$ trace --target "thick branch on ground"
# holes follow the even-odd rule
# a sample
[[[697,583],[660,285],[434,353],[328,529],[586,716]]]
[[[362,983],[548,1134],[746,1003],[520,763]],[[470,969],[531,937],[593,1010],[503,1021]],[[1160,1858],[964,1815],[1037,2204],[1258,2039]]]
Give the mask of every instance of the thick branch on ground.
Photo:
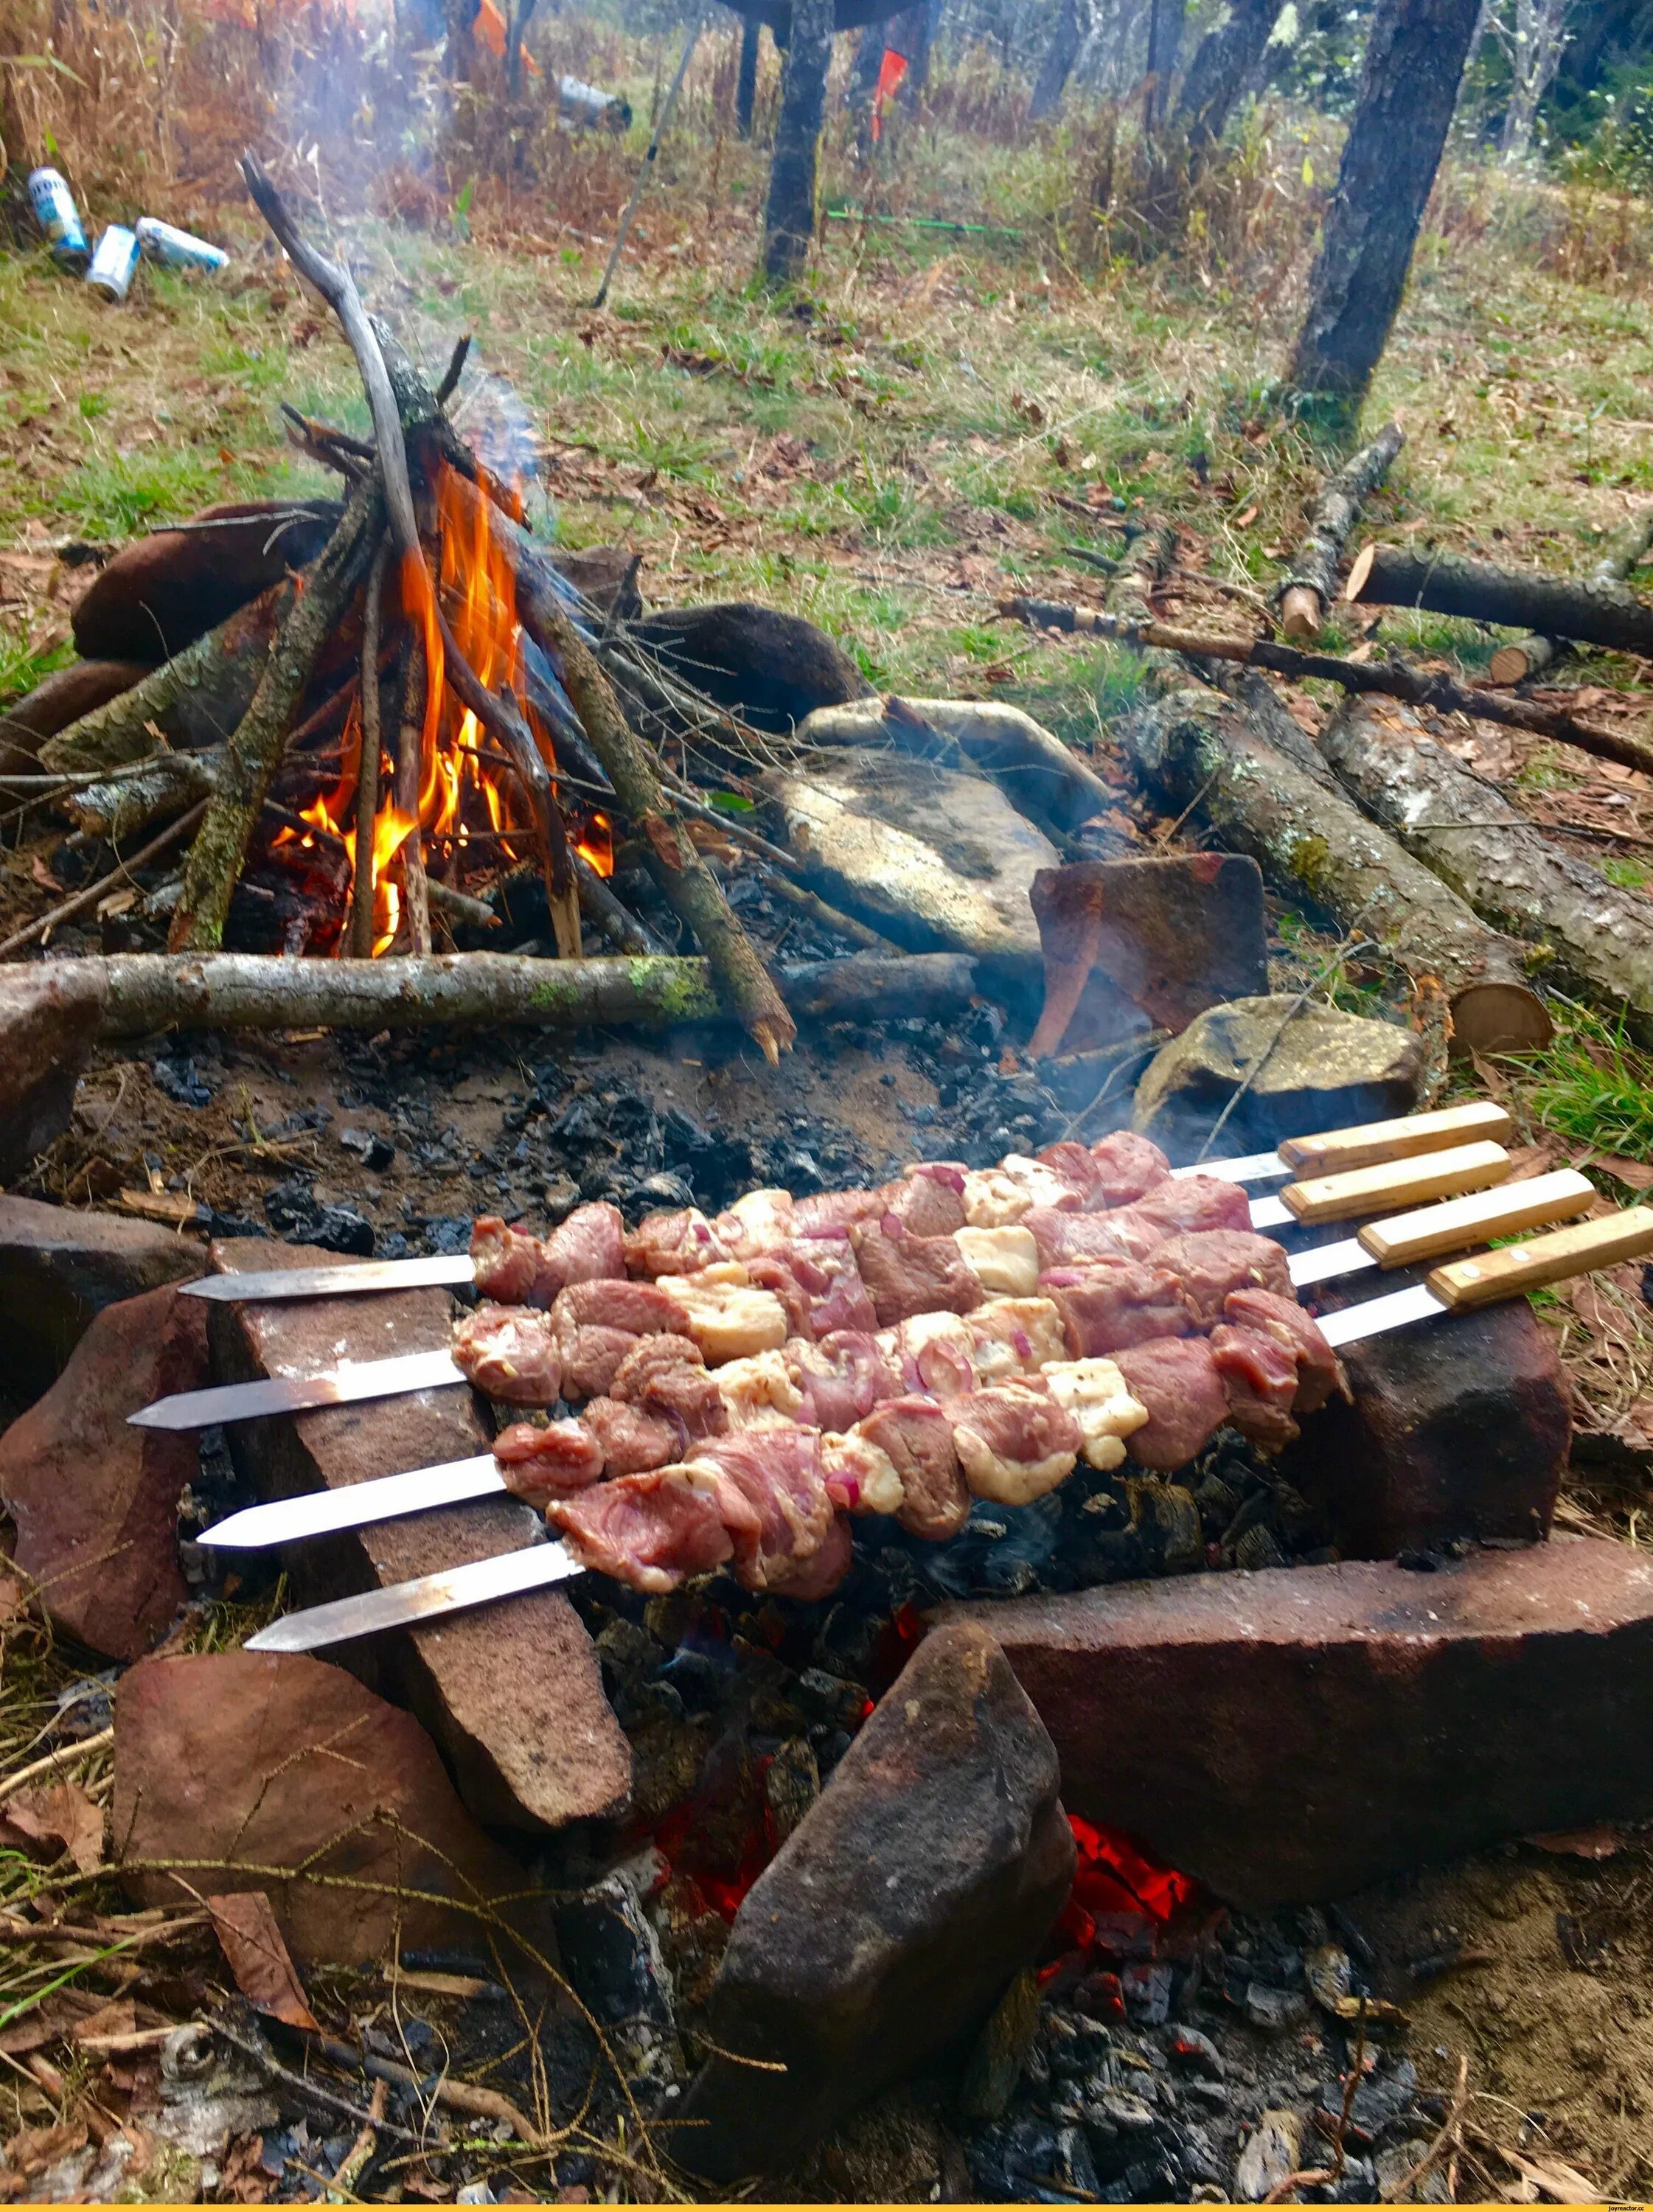
[[[1653,913],[1641,893],[1612,885],[1597,870],[1570,856],[1505,799],[1497,787],[1462,764],[1427,733],[1407,709],[1350,700],[1332,720],[1319,741],[1326,758],[1358,802],[1486,920],[1544,945],[1566,981],[1615,1012],[1626,1006],[1643,1036],[1653,1035]]]
[[[1338,568],[1364,503],[1383,480],[1405,441],[1400,424],[1391,421],[1372,442],[1357,451],[1337,473],[1327,480],[1310,514],[1308,530],[1279,595],[1281,624],[1286,638],[1299,644],[1318,635],[1338,595]]]
[[[1491,928],[1461,898],[1384,830],[1362,817],[1261,676],[1241,678],[1237,699],[1195,687],[1163,694],[1127,720],[1126,744],[1139,771],[1170,805],[1199,811],[1221,847],[1255,856],[1277,887],[1327,913],[1339,925],[1384,944],[1411,975],[1438,976],[1449,994],[1459,1048],[1486,1051],[1534,1047],[1547,1041],[1551,1028],[1541,1002],[1525,979],[1522,947]]]
[[[271,1030],[317,1027],[366,1031],[443,1024],[526,1026],[575,1031],[599,1025],[713,1021],[726,1018],[708,961],[657,956],[555,961],[489,952],[362,962],[215,953],[204,956],[135,955],[64,965],[94,969],[109,988],[102,1034],[122,1038],[180,1027]],[[957,1012],[976,987],[973,963],[959,954],[928,954],[882,959],[860,955],[783,972],[782,984],[799,1012],[811,1018],[868,1020]]]
[[[1443,672],[1419,672],[1395,662],[1359,662],[1336,656],[1309,653],[1266,639],[1240,639],[1158,623],[1125,623],[1089,609],[1018,597],[1000,603],[999,613],[1037,627],[1086,632],[1157,655],[1174,653],[1194,660],[1235,661],[1300,681],[1323,678],[1354,693],[1393,696],[1437,713],[1459,713],[1561,743],[1653,775],[1653,744],[1533,702],[1459,683]]]
[[[1170,569],[1176,556],[1176,532],[1170,524],[1151,520],[1130,538],[1111,578],[1104,599],[1109,613],[1120,620],[1150,623],[1155,619],[1151,594]]]
[[[252,702],[226,748],[219,781],[186,865],[183,890],[169,937],[173,951],[205,951],[218,946],[250,837],[286,746],[295,709],[312,675],[317,654],[362,580],[385,526],[383,505],[376,478],[353,489],[343,516],[326,549],[313,565],[272,648]]]
[[[1372,545],[1362,551],[1351,572],[1345,595],[1351,603],[1417,608],[1653,659],[1653,609],[1618,580],[1556,578],[1541,573],[1510,570],[1455,554]]]
[[[1648,506],[1616,535],[1589,574],[1589,581],[1599,584],[1624,584],[1645,561],[1653,544],[1653,504]],[[1513,685],[1528,678],[1552,665],[1564,647],[1564,641],[1535,632],[1493,653],[1488,672],[1494,683]]]
[[[652,871],[675,913],[689,926],[711,964],[723,999],[772,1062],[793,1042],[796,1026],[717,882],[696,853],[664,790],[654,760],[629,726],[607,677],[574,627],[563,597],[538,552],[520,532],[502,526],[496,531],[516,574],[519,618],[537,643],[553,658],[587,738],[614,789],[620,812],[647,842]]]
[[[215,789],[221,756],[168,751],[158,753],[117,778],[64,793],[56,803],[80,831],[118,845],[150,823],[197,805]]]
[[[293,586],[284,583],[262,594],[138,683],[59,732],[40,749],[41,765],[58,774],[112,771],[148,758],[160,749],[155,732],[181,747],[202,746],[228,734],[244,717],[257,687],[268,654],[292,601]]]

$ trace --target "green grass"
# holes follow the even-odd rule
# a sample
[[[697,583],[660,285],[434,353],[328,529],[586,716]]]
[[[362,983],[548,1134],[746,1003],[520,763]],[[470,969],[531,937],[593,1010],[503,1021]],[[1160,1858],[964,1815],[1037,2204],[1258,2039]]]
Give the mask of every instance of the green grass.
[[[1638,1161],[1653,1160],[1653,1056],[1628,1042],[1622,1027],[1581,1006],[1556,1002],[1559,1023],[1555,1040],[1543,1054],[1528,1056],[1516,1064],[1524,1071],[1523,1092],[1528,1109],[1541,1126],[1571,1142]]]

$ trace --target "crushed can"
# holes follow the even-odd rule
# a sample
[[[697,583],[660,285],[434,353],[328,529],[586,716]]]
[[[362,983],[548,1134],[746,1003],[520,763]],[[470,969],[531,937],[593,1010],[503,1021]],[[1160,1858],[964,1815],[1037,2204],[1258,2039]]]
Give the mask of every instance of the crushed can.
[[[55,259],[79,265],[88,258],[88,246],[82,221],[65,179],[55,168],[46,167],[35,169],[27,180],[34,212]]]
[[[100,234],[84,281],[114,301],[125,301],[139,258],[139,243],[133,229],[112,224]]]
[[[229,257],[225,251],[159,219],[146,216],[139,219],[135,228],[140,250],[152,260],[166,266],[216,272],[226,267]]]

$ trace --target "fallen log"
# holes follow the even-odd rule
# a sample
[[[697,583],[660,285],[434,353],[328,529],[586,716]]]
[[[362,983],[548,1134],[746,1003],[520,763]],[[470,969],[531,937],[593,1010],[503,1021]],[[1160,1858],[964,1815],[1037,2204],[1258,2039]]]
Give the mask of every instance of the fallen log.
[[[1424,552],[1372,544],[1363,550],[1351,570],[1343,597],[1350,603],[1411,607],[1653,658],[1653,609],[1618,580],[1556,578],[1536,571],[1514,571],[1443,550]]]
[[[1036,627],[1094,634],[1153,655],[1176,653],[1189,659],[1237,662],[1301,681],[1317,678],[1335,683],[1350,692],[1391,696],[1438,713],[1460,713],[1559,742],[1653,775],[1653,744],[1536,702],[1462,684],[1442,672],[1418,672],[1397,661],[1361,662],[1334,655],[1310,653],[1265,638],[1237,639],[1156,622],[1131,623],[1083,607],[1017,596],[1000,603],[998,613]]]
[[[1338,569],[1346,544],[1366,500],[1383,480],[1405,441],[1400,424],[1391,421],[1371,442],[1354,453],[1337,473],[1327,480],[1310,512],[1308,532],[1297,550],[1278,594],[1281,627],[1287,639],[1299,644],[1318,635],[1338,595]]]
[[[1127,719],[1121,734],[1139,774],[1172,805],[1200,812],[1223,848],[1252,855],[1278,888],[1318,908],[1346,932],[1355,932],[1383,945],[1413,976],[1437,976],[1448,992],[1458,1051],[1498,1052],[1540,1048],[1552,1035],[1549,1017],[1525,975],[1526,948],[1495,930],[1386,830],[1364,817],[1261,675],[1239,678],[1234,697],[1207,689],[1165,690]]]
[[[1565,981],[1601,1004],[1630,1009],[1644,1035],[1653,1034],[1653,908],[1642,895],[1612,885],[1597,870],[1570,856],[1506,799],[1497,787],[1455,759],[1401,703],[1389,708],[1352,698],[1334,716],[1319,739],[1322,753],[1356,800],[1486,921],[1540,943]]]
[[[1624,583],[1645,560],[1653,544],[1653,504],[1648,506],[1616,535],[1589,574],[1589,580],[1604,584]],[[1493,653],[1488,670],[1493,682],[1515,685],[1553,664],[1565,641],[1535,632]]]
[[[608,1024],[659,1025],[732,1018],[717,993],[709,961],[665,956],[546,960],[515,955],[473,952],[364,961],[329,961],[234,954],[142,954],[55,963],[52,973],[67,986],[84,969],[109,991],[100,1032],[106,1038],[131,1038],[177,1028],[376,1030],[450,1024],[503,1024],[572,1030]],[[962,955],[941,953],[883,957],[860,955],[781,971],[781,985],[800,1013],[815,1019],[873,1019],[957,1012],[975,992],[975,963]]]

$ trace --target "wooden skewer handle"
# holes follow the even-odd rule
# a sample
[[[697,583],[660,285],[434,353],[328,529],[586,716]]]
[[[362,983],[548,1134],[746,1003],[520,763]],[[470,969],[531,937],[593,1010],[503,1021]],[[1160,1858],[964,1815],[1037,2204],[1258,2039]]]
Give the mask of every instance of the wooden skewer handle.
[[[1428,1287],[1453,1310],[1468,1310],[1653,1252],[1653,1207],[1638,1207],[1568,1226],[1518,1245],[1458,1261],[1431,1272]]]
[[[1309,1224],[1348,1219],[1361,1214],[1376,1214],[1486,1188],[1506,1178],[1510,1164],[1508,1153],[1496,1143],[1482,1142],[1297,1182],[1285,1188],[1279,1197],[1297,1221]]]
[[[1392,1159],[1406,1158],[1479,1140],[1504,1140],[1513,1127],[1506,1109],[1491,1100],[1481,1100],[1431,1112],[1314,1136],[1289,1139],[1279,1146],[1279,1157],[1287,1166],[1299,1171],[1328,1175]]]
[[[1417,1263],[1506,1235],[1515,1235],[1568,1219],[1587,1210],[1599,1195],[1585,1175],[1564,1169],[1521,1182],[1509,1182],[1420,1210],[1366,1224],[1358,1233],[1358,1242],[1386,1269]]]

